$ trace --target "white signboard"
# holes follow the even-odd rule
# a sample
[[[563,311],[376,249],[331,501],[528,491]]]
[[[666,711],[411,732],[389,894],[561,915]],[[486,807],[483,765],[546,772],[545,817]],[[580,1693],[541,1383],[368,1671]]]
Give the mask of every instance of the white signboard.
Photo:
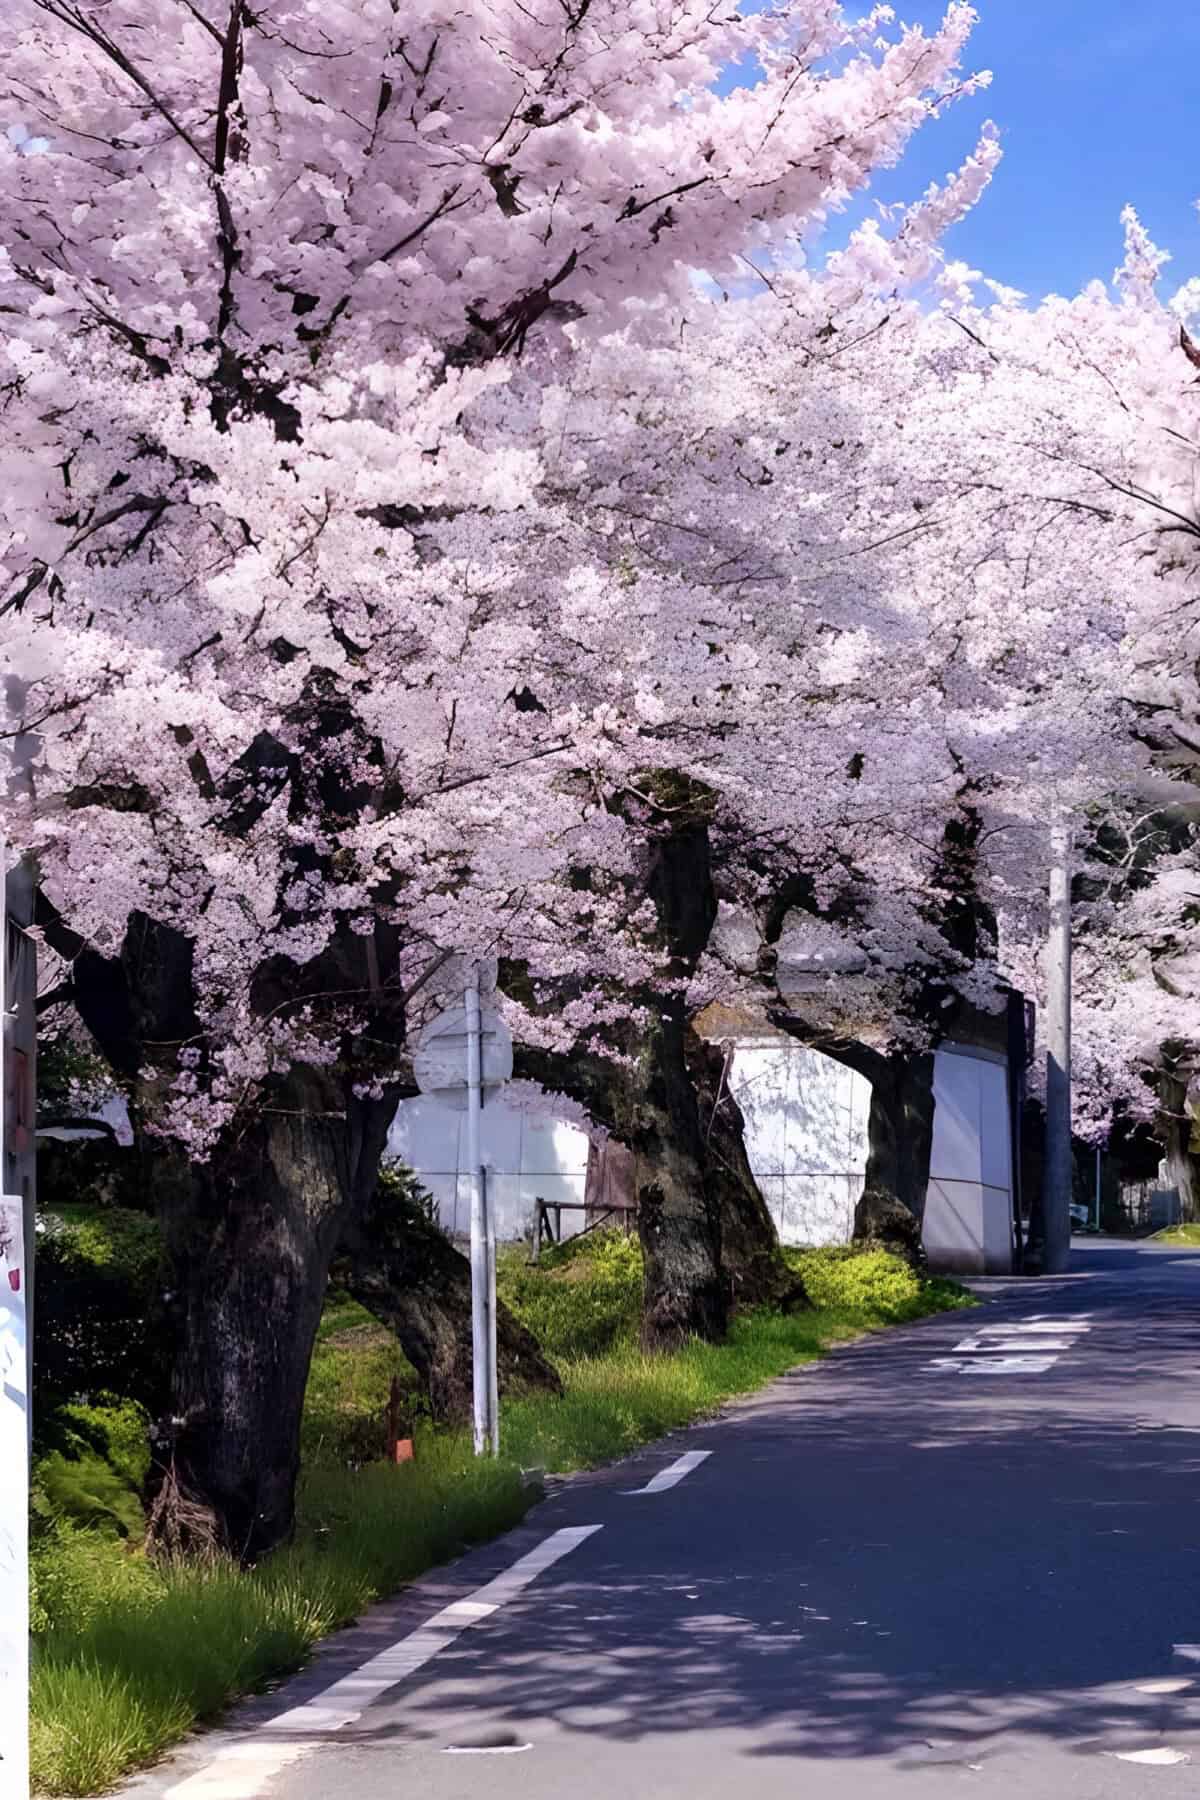
[[[414,1074],[421,1092],[456,1110],[465,1111],[467,1107],[467,1022],[465,1006],[458,1006],[440,1015],[423,1033],[413,1056]],[[513,1048],[511,1034],[497,1012],[484,1006],[480,1014],[481,1077],[484,1094],[495,1091],[511,1078],[513,1066]]]
[[[27,1701],[28,1685],[28,1413],[26,1346],[26,1295],[28,1283],[24,1255],[23,1209],[20,1197],[0,1195],[0,1794],[14,1797],[27,1794],[29,1785]]]

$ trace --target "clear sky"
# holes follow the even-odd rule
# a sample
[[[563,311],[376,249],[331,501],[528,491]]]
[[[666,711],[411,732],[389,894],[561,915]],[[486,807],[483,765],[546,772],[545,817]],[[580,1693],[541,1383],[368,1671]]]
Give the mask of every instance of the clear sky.
[[[1156,241],[1174,254],[1166,285],[1200,271],[1200,87],[1200,0],[974,0],[981,19],[970,45],[969,66],[993,70],[992,89],[921,130],[899,169],[882,178],[875,190],[885,201],[913,197],[933,179],[939,179],[969,151],[983,119],[992,116],[1000,127],[1005,160],[979,208],[946,241],[947,252],[1036,298],[1050,292],[1072,292],[1092,277],[1108,278],[1122,257],[1120,210],[1132,201]],[[893,0],[898,19],[932,25],[945,9],[934,0]],[[845,0],[848,13],[868,10]]]

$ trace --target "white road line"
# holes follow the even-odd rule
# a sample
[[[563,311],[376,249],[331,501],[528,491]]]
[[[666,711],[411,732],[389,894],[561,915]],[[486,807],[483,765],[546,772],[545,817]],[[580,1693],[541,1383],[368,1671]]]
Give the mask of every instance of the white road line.
[[[986,1338],[979,1336],[961,1340],[953,1346],[955,1355],[966,1352],[982,1354],[1013,1352],[1020,1354],[1068,1351],[1074,1347],[1074,1341],[1063,1339],[1031,1339],[1019,1337],[997,1337]]]
[[[1046,1372],[1056,1364],[1057,1357],[1042,1357],[1023,1355],[997,1357],[989,1359],[944,1357],[932,1360],[926,1367],[932,1369],[951,1371],[973,1375],[1008,1374],[1030,1374]]]
[[[709,1451],[693,1451],[684,1454],[675,1462],[654,1476],[646,1486],[637,1490],[624,1490],[624,1494],[633,1496],[653,1494],[664,1491],[679,1483],[688,1474],[713,1453]]]
[[[1069,1335],[1072,1341],[1079,1341],[1091,1328],[1089,1323],[1068,1321],[1056,1322],[1040,1321],[1017,1321],[1006,1324],[993,1325],[981,1324],[976,1330],[979,1336],[1031,1336],[1036,1342],[1047,1334],[1058,1336]]]
[[[223,1743],[207,1766],[168,1789],[164,1800],[251,1800],[274,1775],[318,1746],[325,1735],[354,1722],[379,1696],[423,1666],[466,1630],[492,1616],[546,1570],[602,1527],[596,1525],[558,1529],[498,1577],[466,1598],[449,1605],[421,1626],[312,1698],[251,1732]]]
[[[1189,1763],[1191,1759],[1189,1753],[1172,1747],[1158,1745],[1130,1751],[1105,1753],[1118,1760],[1138,1764],[1171,1766]]]
[[[935,1358],[925,1365],[926,1369],[974,1375],[993,1374],[1041,1374],[1054,1367],[1062,1353],[1077,1349],[1091,1327],[1091,1316],[1086,1314],[1060,1316],[1044,1315],[1005,1324],[981,1324],[972,1333],[955,1344],[951,1355]]]

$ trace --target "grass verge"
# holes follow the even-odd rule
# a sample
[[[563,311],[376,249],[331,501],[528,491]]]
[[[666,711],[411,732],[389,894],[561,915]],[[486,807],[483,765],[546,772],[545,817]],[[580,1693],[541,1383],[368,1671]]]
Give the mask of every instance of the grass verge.
[[[555,1256],[545,1268],[531,1272],[517,1251],[505,1256],[499,1282],[505,1298],[542,1336],[563,1370],[563,1399],[516,1398],[503,1407],[503,1457],[476,1462],[464,1434],[421,1431],[416,1463],[399,1469],[377,1462],[352,1468],[377,1440],[379,1415],[401,1361],[368,1319],[342,1300],[331,1305],[314,1358],[296,1543],[249,1573],[228,1565],[160,1572],[124,1540],[59,1520],[38,1535],[31,1743],[35,1792],[56,1795],[95,1795],[158,1756],[195,1724],[301,1667],[315,1642],[421,1572],[516,1524],[527,1506],[522,1466],[563,1472],[599,1465],[707,1414],[833,1345],[885,1325],[972,1302],[953,1283],[920,1281],[891,1257],[826,1251],[789,1253],[816,1303],[813,1310],[787,1316],[763,1312],[739,1318],[724,1345],[693,1344],[670,1356],[645,1358],[633,1341],[641,1276],[635,1245],[601,1238]]]
[[[1151,1241],[1182,1247],[1200,1248],[1200,1224],[1188,1223],[1168,1228],[1154,1234]]]

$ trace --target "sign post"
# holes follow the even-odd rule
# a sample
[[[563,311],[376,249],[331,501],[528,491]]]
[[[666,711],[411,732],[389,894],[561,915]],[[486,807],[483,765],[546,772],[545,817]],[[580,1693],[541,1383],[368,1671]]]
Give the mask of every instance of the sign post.
[[[481,1152],[482,1108],[489,1092],[495,1094],[512,1075],[512,1038],[496,1011],[481,1005],[478,970],[473,968],[465,982],[463,1006],[443,1013],[424,1031],[413,1056],[414,1073],[421,1092],[452,1109],[466,1112],[466,1154],[470,1192],[474,1447],[476,1455],[499,1452],[498,1372],[496,1342],[495,1225]]]

